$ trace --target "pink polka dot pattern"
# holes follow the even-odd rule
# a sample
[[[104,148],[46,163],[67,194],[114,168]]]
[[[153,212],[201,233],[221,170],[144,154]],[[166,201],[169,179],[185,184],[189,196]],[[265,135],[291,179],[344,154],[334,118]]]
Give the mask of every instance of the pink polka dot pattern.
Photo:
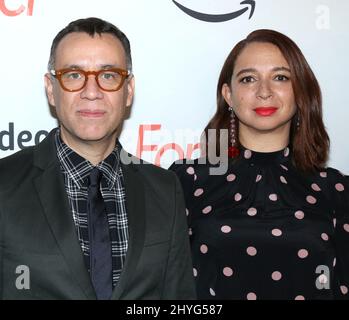
[[[186,171],[189,175],[193,175],[195,172],[194,168],[192,167],[188,167]]]
[[[273,201],[277,201],[278,197],[277,198],[277,194],[270,194],[269,197],[270,200]]]
[[[228,277],[231,277],[233,274],[233,270],[229,267],[225,267],[223,270],[223,274]]]
[[[195,173],[194,175],[194,181],[198,180],[197,179],[197,175]]]
[[[284,156],[287,157],[288,157],[289,153],[289,151],[290,151],[288,147],[284,150]]]
[[[225,225],[221,227],[221,231],[224,233],[230,233],[231,231],[231,227],[227,225]]]
[[[315,204],[317,202],[316,198],[310,195],[309,194],[306,198],[306,201],[311,204]]]
[[[308,251],[306,249],[302,249],[298,251],[298,257],[302,259],[306,258],[308,255]]]
[[[212,210],[212,206],[209,206],[205,207],[202,211],[203,214],[207,214],[211,212]]]
[[[271,276],[274,281],[278,281],[282,278],[282,274],[278,271],[274,271]]]
[[[238,299],[261,300],[272,297],[289,300],[314,300],[321,293],[316,290],[315,283],[330,284],[330,289],[325,291],[330,295],[336,294],[349,296],[349,285],[342,273],[349,268],[349,264],[341,256],[343,252],[347,252],[349,240],[349,208],[344,208],[349,190],[346,179],[331,168],[321,170],[314,174],[302,176],[292,162],[292,149],[286,159],[282,149],[276,157],[243,149],[237,161],[230,161],[225,174],[212,178],[211,164],[189,163],[177,171],[178,166],[173,166],[182,182],[188,205],[185,212],[190,216],[188,230],[194,258],[193,278],[202,280],[199,293],[202,298],[223,299],[230,296]],[[315,268],[324,264],[330,268],[330,274],[316,274]],[[339,283],[335,284],[331,282],[334,269],[338,274]],[[300,273],[314,276],[303,277]],[[240,290],[234,291],[238,283]]]
[[[336,220],[337,222],[336,218],[333,218],[333,225],[335,229],[336,227]]]
[[[257,213],[257,209],[253,207],[252,207],[247,210],[247,214],[250,216],[255,216]]]
[[[315,183],[314,182],[311,186],[311,187],[313,190],[319,192],[317,191],[321,191],[321,188]]]
[[[348,292],[348,287],[343,285],[342,286],[341,284],[340,289],[343,295],[346,295]]]
[[[329,236],[325,233],[323,233],[322,232],[321,237],[324,241],[328,241],[329,240]]]
[[[251,246],[246,249],[248,250],[246,250],[248,255],[251,256],[255,256],[257,253],[257,251],[255,247]]]
[[[284,176],[280,176],[280,181],[285,184],[287,184],[287,181]]]
[[[204,244],[200,246],[200,249],[201,253],[206,254],[208,252],[208,248],[207,245]]]
[[[236,175],[234,174],[229,174],[226,178],[227,181],[230,182],[234,181],[236,179]]]
[[[282,231],[279,229],[273,229],[271,232],[273,236],[274,236],[278,237],[282,235]]]
[[[344,187],[343,184],[339,183],[338,182],[335,186],[336,190],[340,192],[344,191]]]
[[[257,297],[255,293],[253,292],[251,292],[247,294],[247,300],[257,300]]]
[[[240,193],[236,193],[234,197],[235,201],[240,201],[242,199],[242,195]]]
[[[250,159],[252,155],[252,152],[249,150],[245,150],[244,155],[244,156],[246,159]]]
[[[296,211],[295,213],[295,217],[300,220],[304,219],[304,212],[299,210],[300,211]]]
[[[194,196],[198,197],[204,193],[204,190],[201,188],[199,188],[195,190],[194,195]]]
[[[189,216],[189,211],[186,207],[186,216]]]

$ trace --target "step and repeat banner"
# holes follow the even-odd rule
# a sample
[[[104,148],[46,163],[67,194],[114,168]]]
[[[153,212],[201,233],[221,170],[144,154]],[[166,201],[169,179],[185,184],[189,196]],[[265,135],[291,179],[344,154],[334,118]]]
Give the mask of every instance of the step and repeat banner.
[[[124,31],[130,40],[136,81],[136,93],[130,116],[125,122],[120,139],[126,150],[156,164],[166,168],[176,159],[184,157],[194,158],[199,156],[198,145],[201,132],[215,111],[215,91],[220,70],[227,55],[235,44],[253,30],[261,28],[275,29],[289,36],[299,45],[320,82],[323,94],[324,118],[331,140],[330,165],[349,175],[348,123],[349,119],[348,84],[349,64],[349,24],[348,20],[349,0],[258,0],[254,1],[226,0],[44,0],[0,0],[1,55],[0,64],[1,109],[0,118],[0,158],[40,142],[57,123],[50,113],[44,89],[44,80],[51,42],[55,35],[72,20],[94,16],[110,21]]]

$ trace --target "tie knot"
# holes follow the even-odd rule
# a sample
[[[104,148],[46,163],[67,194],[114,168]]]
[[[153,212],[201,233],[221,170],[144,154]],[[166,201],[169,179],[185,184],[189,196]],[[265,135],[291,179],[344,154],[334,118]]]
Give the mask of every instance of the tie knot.
[[[89,177],[89,186],[98,187],[99,187],[102,176],[102,172],[96,167],[94,167],[91,171]]]

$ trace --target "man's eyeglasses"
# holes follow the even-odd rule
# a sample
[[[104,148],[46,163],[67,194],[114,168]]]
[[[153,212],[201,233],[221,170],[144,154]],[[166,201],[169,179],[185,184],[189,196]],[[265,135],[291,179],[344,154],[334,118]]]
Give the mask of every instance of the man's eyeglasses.
[[[130,75],[129,71],[117,68],[112,68],[114,69],[109,69],[97,71],[86,71],[79,69],[72,69],[50,70],[50,74],[58,79],[61,86],[65,91],[74,92],[82,90],[86,86],[88,79],[88,75],[94,75],[96,80],[97,84],[102,90],[110,92],[119,90],[122,86],[126,78]]]

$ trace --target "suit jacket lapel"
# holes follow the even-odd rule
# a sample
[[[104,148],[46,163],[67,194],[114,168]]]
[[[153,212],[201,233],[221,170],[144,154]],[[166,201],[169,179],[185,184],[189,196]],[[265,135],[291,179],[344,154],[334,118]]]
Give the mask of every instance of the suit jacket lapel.
[[[144,188],[143,183],[139,176],[137,166],[131,163],[127,165],[122,164],[122,167],[125,184],[126,198],[126,205],[128,217],[129,231],[129,236],[128,249],[124,266],[118,283],[112,295],[112,299],[118,299],[122,298],[122,295],[131,279],[135,274],[137,265],[144,245],[145,235],[145,205]]]
[[[64,181],[60,169],[54,145],[54,131],[51,131],[49,137],[39,145],[35,153],[34,164],[43,170],[42,174],[37,177],[34,181],[35,187],[41,201],[47,220],[74,279],[76,280],[85,295],[81,298],[96,299],[95,293],[87,270],[84,261],[68,201],[65,191]]]

